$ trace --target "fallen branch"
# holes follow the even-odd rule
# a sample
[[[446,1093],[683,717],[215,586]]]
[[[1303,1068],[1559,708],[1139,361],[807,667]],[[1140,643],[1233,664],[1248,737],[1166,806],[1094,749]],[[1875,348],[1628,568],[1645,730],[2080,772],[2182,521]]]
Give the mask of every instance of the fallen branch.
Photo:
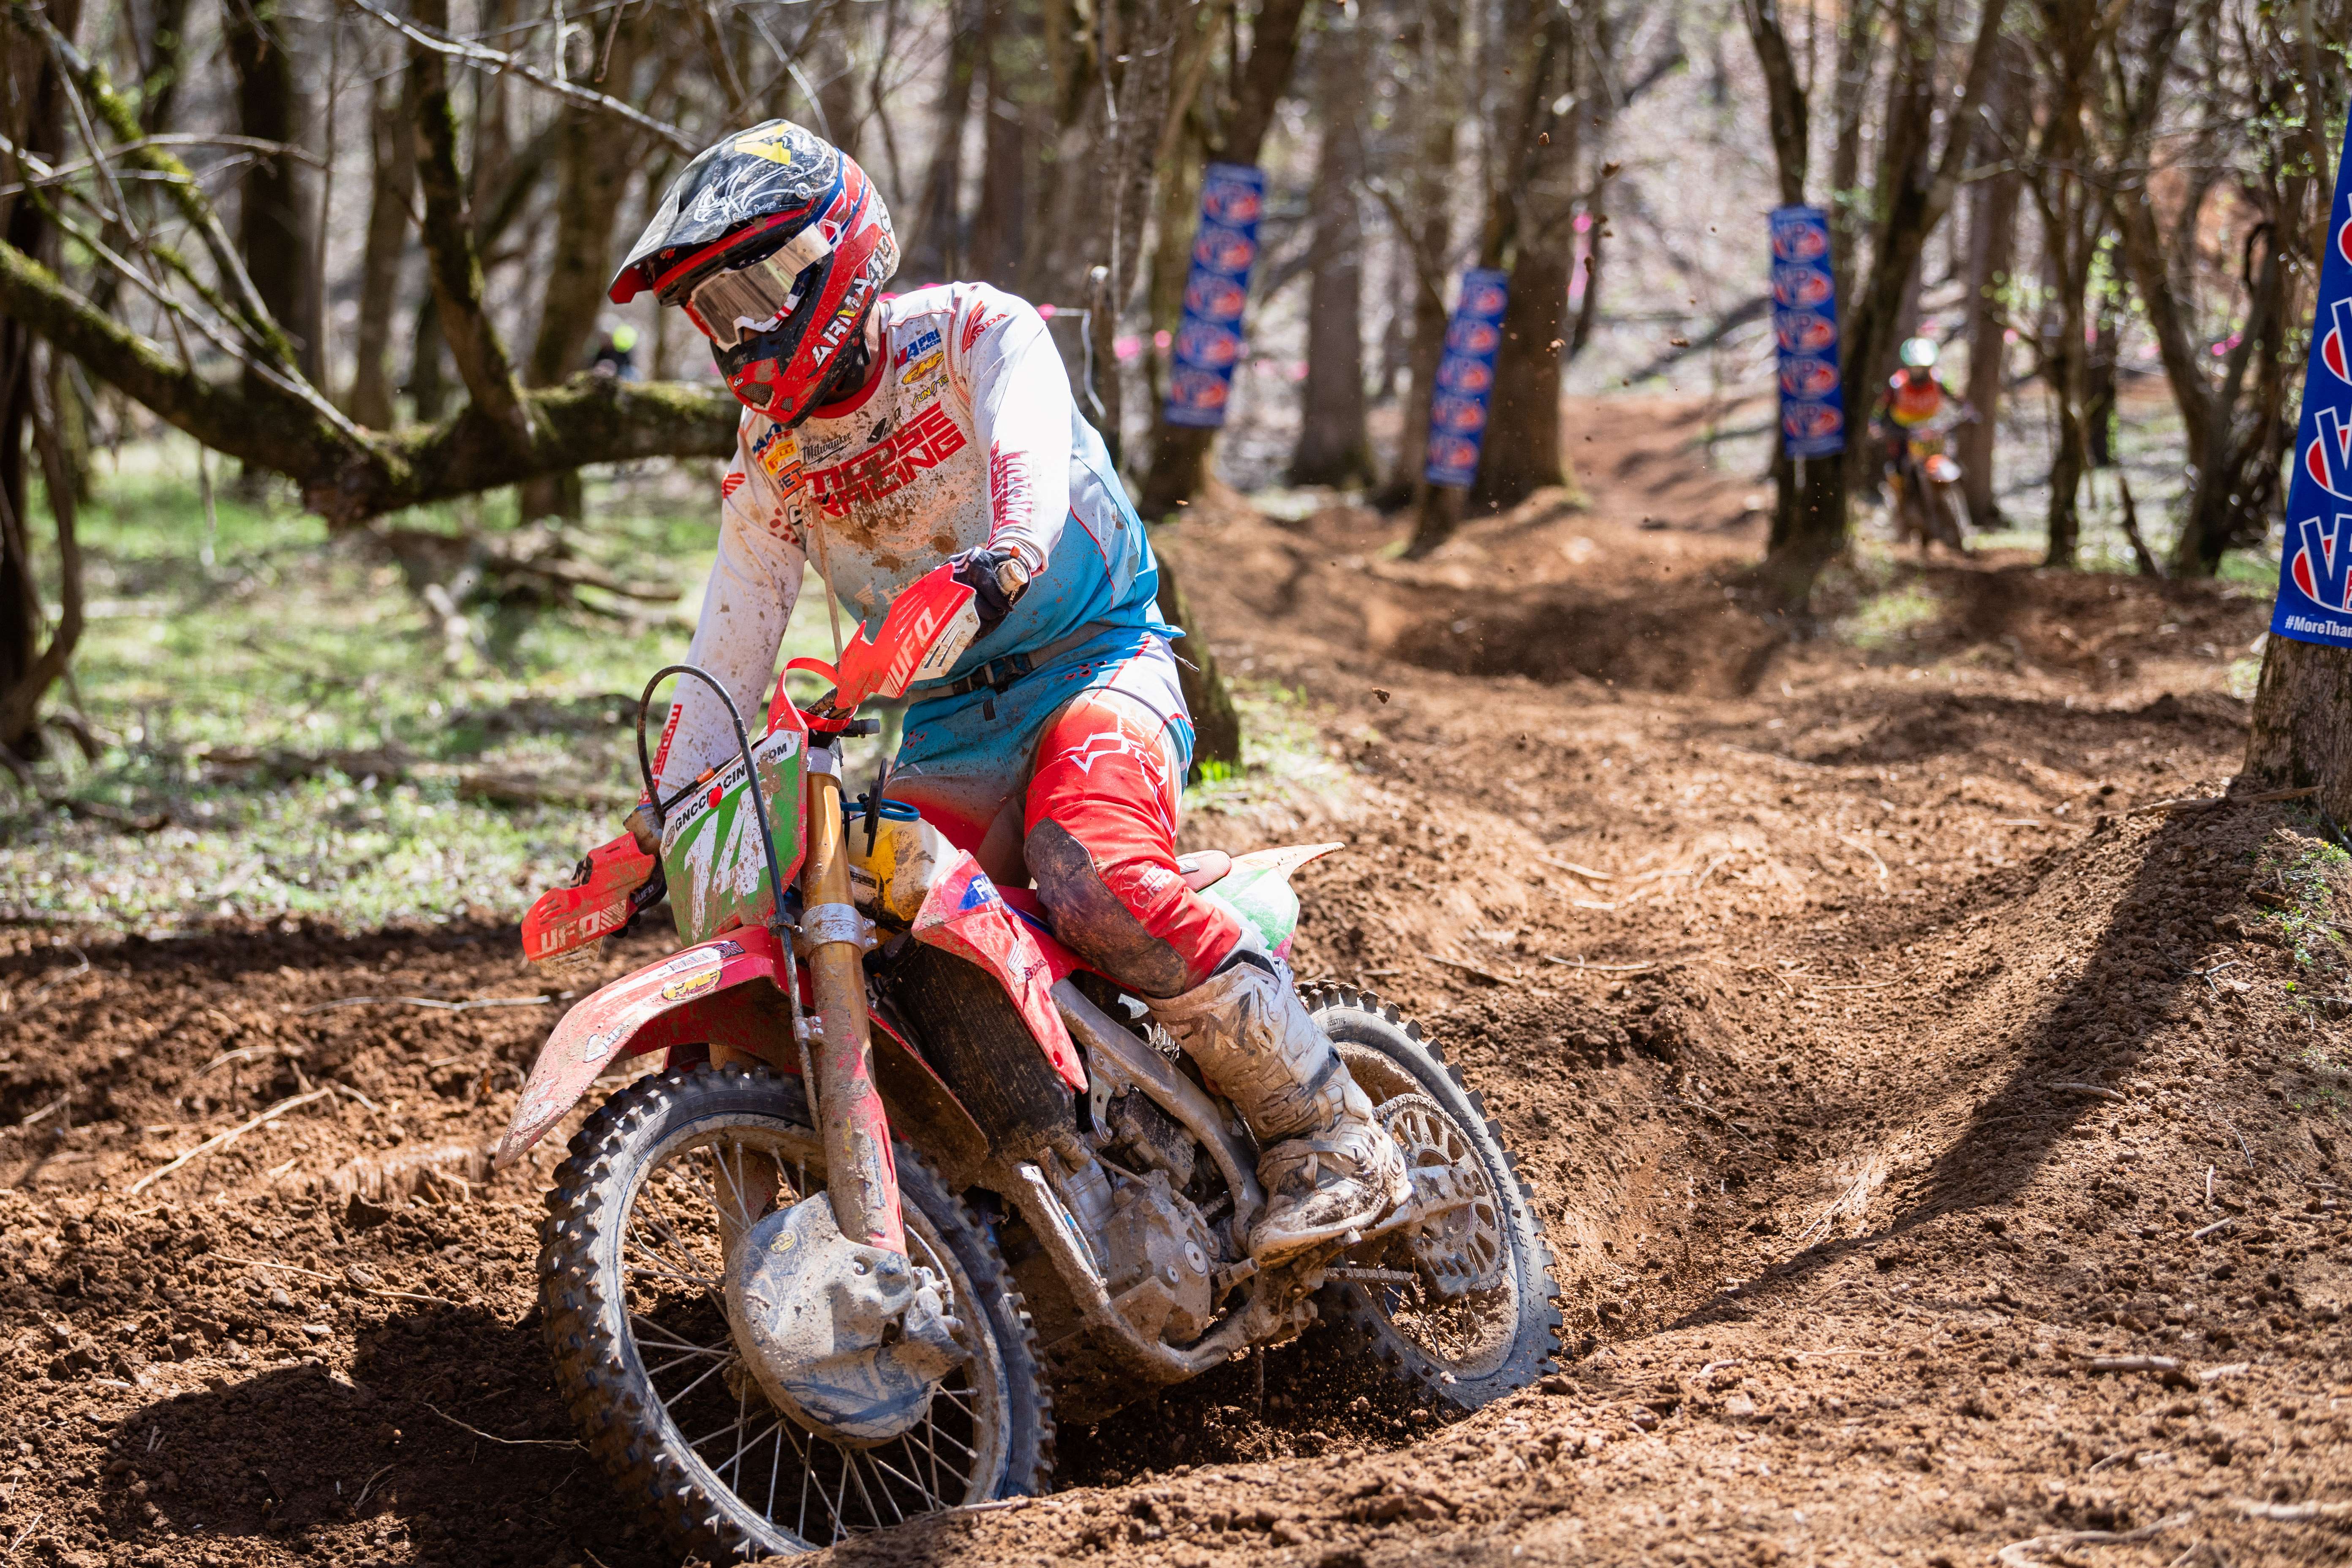
[[[2306,797],[2318,794],[2320,786],[2315,785],[2263,791],[2237,795],[2226,795],[2210,797],[2180,797],[2158,801],[2127,809],[2123,815],[2126,816],[2153,814],[2167,814],[2177,811],[2197,811],[2209,810],[2230,805],[2264,804]]]
[[[1588,881],[1598,883],[1606,883],[1616,879],[1612,875],[1601,872],[1570,862],[1559,859],[1547,854],[1538,853],[1537,858],[1542,863],[1568,872]]]
[[[2237,1222],[2239,1216],[2233,1215],[2190,1233],[2189,1240],[2200,1240]]]
[[[310,1090],[281,1101],[236,1127],[205,1141],[138,1181],[128,1190],[129,1195],[135,1195],[158,1180],[184,1167],[194,1160],[226,1146],[244,1134],[300,1106],[332,1095],[336,1090],[331,1086]]]
[[[2131,1531],[2079,1531],[2031,1538],[2001,1548],[1995,1553],[1996,1561],[2006,1568],[2031,1568],[2031,1554],[2066,1546],[2126,1544],[2147,1541],[2162,1532],[2188,1523],[2194,1516],[2194,1510],[2183,1511]]]
[[[576,1439],[515,1439],[498,1436],[448,1415],[429,1402],[420,1399],[418,1403],[444,1420],[482,1439],[506,1446],[540,1446],[581,1448],[584,1447]]]
[[[2178,1373],[2182,1366],[2177,1358],[2154,1355],[2127,1355],[2124,1356],[2098,1356],[2083,1358],[2083,1365],[2085,1371],[2092,1373]]]
[[[401,1005],[462,1013],[476,1008],[549,1005],[556,998],[547,995],[481,998],[457,1001],[413,996],[364,996],[346,998],[311,1005],[295,1011],[298,1016],[352,1006],[373,1005]]]
[[[2327,1502],[2309,1501],[2293,1504],[2280,1504],[2237,1499],[2233,1505],[2246,1518],[2285,1523],[2304,1523],[2326,1521],[2352,1520],[2352,1502]]]
[[[1466,962],[1430,953],[1432,961],[1442,965],[1460,970],[1496,984],[1512,985],[1521,984],[1519,978],[1505,976]]]
[[[2104,1086],[2073,1081],[2054,1081],[2045,1086],[2053,1089],[2116,1102],[2126,1101],[2128,1097],[2124,1093]]]
[[[1588,970],[1600,973],[1634,973],[1646,971],[1659,967],[1654,961],[1628,964],[1591,964],[1581,958],[1570,959],[1545,953],[1544,958],[1546,962],[1576,968],[1580,971]]]

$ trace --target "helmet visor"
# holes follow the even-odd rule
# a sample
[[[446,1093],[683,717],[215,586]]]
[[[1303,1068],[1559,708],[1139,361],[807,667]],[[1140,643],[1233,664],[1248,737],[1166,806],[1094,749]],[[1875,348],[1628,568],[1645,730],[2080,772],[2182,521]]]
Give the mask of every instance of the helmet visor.
[[[806,291],[819,281],[819,266],[834,248],[814,223],[769,255],[736,268],[717,272],[688,288],[680,302],[702,332],[721,349],[731,349],[746,338],[775,328],[799,306]]]

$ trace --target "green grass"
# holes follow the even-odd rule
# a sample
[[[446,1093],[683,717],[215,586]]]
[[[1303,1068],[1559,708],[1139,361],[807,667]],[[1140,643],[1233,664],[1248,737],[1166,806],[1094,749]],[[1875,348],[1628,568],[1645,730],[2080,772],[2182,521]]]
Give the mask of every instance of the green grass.
[[[1347,788],[1348,770],[1331,757],[1307,693],[1273,682],[1228,675],[1229,689],[1242,719],[1244,742],[1241,767],[1214,763],[1204,765],[1202,778],[1186,791],[1185,810],[1235,815],[1260,805],[1295,800],[1299,794],[1334,795]]]
[[[512,807],[461,797],[457,774],[478,769],[625,800],[638,788],[631,734],[637,693],[652,670],[682,658],[716,538],[715,485],[704,465],[667,465],[594,478],[574,549],[629,580],[676,583],[676,605],[484,608],[482,652],[447,666],[437,628],[383,552],[363,537],[333,539],[283,490],[240,501],[220,472],[210,566],[192,446],[179,439],[140,445],[97,467],[81,519],[89,616],[69,689],[52,694],[87,717],[105,743],[94,763],[52,729],[43,787],[136,812],[169,810],[171,826],[140,837],[0,791],[0,904],[53,915],[173,930],[210,918],[316,917],[354,926],[514,915],[586,849],[617,832],[616,811],[561,803]],[[222,753],[281,752],[309,756],[392,748],[414,755],[437,775],[420,779],[350,778],[333,770],[278,784],[220,766]],[[500,497],[403,516],[400,525],[452,531],[511,526],[512,500]],[[820,590],[806,596],[786,654],[831,653]]]

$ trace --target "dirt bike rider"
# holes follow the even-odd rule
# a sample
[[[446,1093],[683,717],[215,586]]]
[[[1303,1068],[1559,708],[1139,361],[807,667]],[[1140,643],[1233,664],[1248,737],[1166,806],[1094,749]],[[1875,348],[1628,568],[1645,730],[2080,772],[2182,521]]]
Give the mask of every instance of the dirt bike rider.
[[[1875,420],[1887,448],[1886,458],[1889,469],[1899,468],[1913,434],[1948,417],[1963,406],[1962,399],[1934,374],[1939,350],[1933,339],[1916,335],[1902,342],[1898,353],[1901,368],[1889,379]]]
[[[761,707],[808,561],[871,632],[901,591],[940,572],[973,589],[980,631],[941,679],[914,684],[889,795],[913,806],[1007,886],[1033,881],[1061,941],[1135,993],[1242,1114],[1263,1148],[1258,1173],[1270,1200],[1247,1241],[1262,1263],[1370,1224],[1412,1195],[1401,1153],[1296,993],[1287,969],[1223,904],[1188,889],[1175,862],[1179,793],[1193,745],[1148,541],[1097,432],[1077,415],[1064,363],[1034,307],[982,283],[948,283],[888,297],[898,252],[884,203],[848,155],[794,123],[774,119],[724,139],[689,163],[623,263],[609,291],[617,305],[647,289],[693,320],[746,412],[722,489],[719,548],[688,658],[718,677],[746,713]],[[735,752],[729,720],[709,692],[680,684],[656,769],[667,794]]]

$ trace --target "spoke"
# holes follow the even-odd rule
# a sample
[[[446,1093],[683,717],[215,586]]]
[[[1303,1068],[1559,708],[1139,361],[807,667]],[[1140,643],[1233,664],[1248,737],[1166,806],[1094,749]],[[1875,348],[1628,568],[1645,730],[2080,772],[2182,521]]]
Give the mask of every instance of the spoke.
[[[739,1396],[739,1411],[736,1418],[725,1425],[715,1428],[702,1436],[689,1440],[688,1447],[698,1451],[703,1445],[729,1433],[739,1431],[743,1424],[741,1415],[741,1405]]]
[[[747,1395],[739,1388],[738,1409],[733,1429],[740,1436],[746,1423]],[[744,1449],[743,1446],[740,1444],[723,1466],[717,1468],[714,1473],[723,1476],[726,1469],[738,1468]]]
[[[732,1352],[703,1350],[695,1350],[677,1356],[656,1366],[646,1367],[646,1375],[650,1378],[692,1362],[700,1357],[717,1356],[723,1360],[731,1356]]]
[[[844,1449],[844,1456],[849,1466],[850,1472],[855,1478],[869,1519],[874,1526],[878,1529],[882,1525],[878,1509],[875,1504],[872,1493],[867,1488],[863,1473],[859,1471],[855,1462],[859,1451]]]
[[[698,1345],[687,1340],[665,1337],[668,1331],[656,1322],[642,1314],[632,1312],[632,1332],[641,1346],[650,1343],[656,1349],[722,1355],[732,1354],[730,1335],[725,1334],[709,1345]]]
[[[924,1496],[927,1500],[932,1500],[927,1489],[919,1481],[904,1474],[880,1458],[878,1450],[866,1450],[865,1457],[877,1472],[877,1479],[886,1474],[898,1479],[910,1489]],[[893,1508],[902,1521],[905,1517],[886,1484],[884,1490],[886,1498],[890,1500]]]
[[[806,1514],[810,1488],[814,1474],[814,1457],[809,1447],[803,1444],[798,1433],[793,1433],[793,1437],[794,1447],[801,1458],[801,1485],[795,1534],[804,1542],[809,1540],[806,1526]]]
[[[625,1274],[634,1277],[659,1278],[693,1287],[700,1293],[713,1294],[716,1289],[709,1281],[650,1265],[624,1263],[623,1268]]]
[[[708,1289],[717,1290],[719,1287],[700,1272],[701,1260],[689,1244],[677,1235],[674,1229],[659,1216],[648,1214],[641,1216],[646,1226],[658,1232],[663,1240],[676,1249],[676,1255],[646,1244],[642,1237],[631,1234],[630,1244],[672,1266],[687,1269]]]
[[[774,1431],[774,1441],[772,1455],[771,1476],[762,1516],[773,1522],[776,1487],[781,1472],[781,1458],[783,1440],[782,1427],[786,1424],[780,1418]]]
[[[843,1458],[843,1473],[833,1507],[833,1530],[835,1542],[843,1538],[847,1534],[844,1508],[851,1474],[845,1451],[835,1448],[835,1452]]]
[[[670,1411],[677,1403],[725,1366],[727,1363],[719,1363],[707,1370],[675,1394],[662,1400],[665,1412]]]

